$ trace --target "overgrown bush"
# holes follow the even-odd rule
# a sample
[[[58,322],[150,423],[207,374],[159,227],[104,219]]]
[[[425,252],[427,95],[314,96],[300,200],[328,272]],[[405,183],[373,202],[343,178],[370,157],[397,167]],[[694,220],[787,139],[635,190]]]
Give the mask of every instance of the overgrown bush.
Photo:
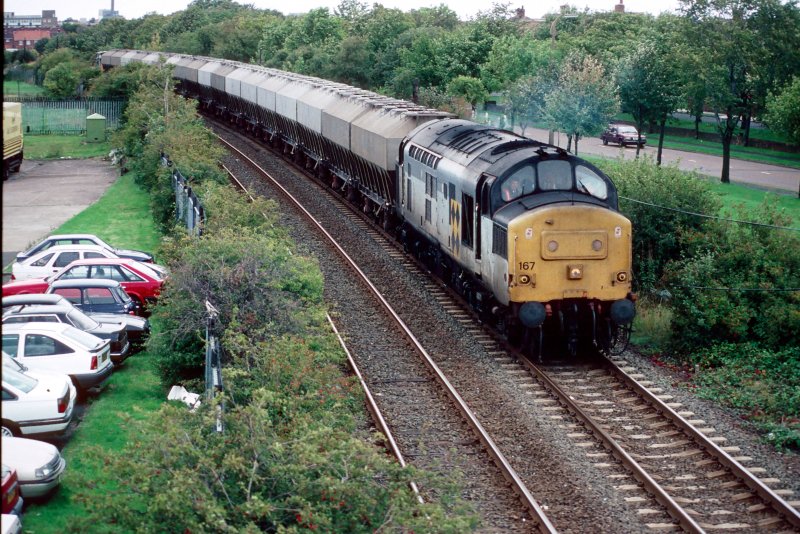
[[[322,277],[314,263],[307,258],[296,255],[284,229],[276,225],[277,211],[274,201],[260,199],[248,204],[234,189],[209,182],[200,192],[206,211],[207,221],[202,238],[197,239],[178,232],[162,244],[161,258],[170,268],[170,276],[152,318],[160,333],[151,340],[150,348],[156,355],[156,364],[163,384],[186,383],[203,377],[204,333],[208,318],[204,303],[206,299],[220,311],[216,321],[216,334],[221,335],[234,320],[246,328],[262,327],[272,335],[299,334],[318,319],[304,311],[322,301]]]
[[[800,449],[800,365],[800,346],[794,345],[772,351],[762,348],[756,343],[735,344],[724,343],[696,353],[692,357],[697,369],[693,381],[702,388],[697,391],[702,396],[734,407],[744,412],[744,416],[752,421],[765,431],[767,440],[780,448]]]
[[[175,94],[170,68],[162,66],[143,67],[140,72],[141,85],[129,102],[125,112],[125,126],[116,132],[112,140],[114,146],[120,148],[128,161],[128,168],[136,174],[137,182],[150,192],[155,219],[165,232],[171,229],[174,224],[175,210],[170,168],[161,166],[161,155],[168,155],[173,164],[195,187],[208,181],[223,183],[226,179],[218,166],[223,150],[215,140],[213,134],[206,128],[196,112],[197,103]]]
[[[721,342],[757,342],[766,348],[778,350],[786,346],[800,346],[800,280],[800,237],[794,232],[758,226],[728,223],[697,247],[691,256],[676,259],[668,268],[664,279],[672,291],[673,327],[680,335],[675,338],[677,349],[685,352],[708,345],[710,341]],[[737,219],[757,220],[769,224],[788,225],[789,221],[767,200],[756,214],[743,211],[735,215]]]

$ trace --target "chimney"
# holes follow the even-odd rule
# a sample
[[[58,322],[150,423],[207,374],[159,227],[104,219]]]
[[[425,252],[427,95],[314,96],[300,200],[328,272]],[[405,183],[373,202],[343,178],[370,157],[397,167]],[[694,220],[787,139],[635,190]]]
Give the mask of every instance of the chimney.
[[[111,7],[112,17],[114,13],[114,0],[111,0]]]
[[[620,13],[624,13],[625,11],[623,0],[619,0],[619,4],[615,5],[614,10],[615,12]]]

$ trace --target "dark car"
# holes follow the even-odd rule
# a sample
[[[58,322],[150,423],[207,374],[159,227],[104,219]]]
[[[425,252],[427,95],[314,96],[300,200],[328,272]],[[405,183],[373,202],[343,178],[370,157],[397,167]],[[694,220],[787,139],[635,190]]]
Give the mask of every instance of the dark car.
[[[85,313],[141,314],[140,306],[127,294],[118,281],[106,279],[66,279],[52,282],[45,293],[61,295],[71,302]]]
[[[102,339],[110,341],[110,354],[112,362],[116,365],[121,364],[130,354],[130,346],[125,325],[120,322],[100,322],[88,316],[68,302],[57,304],[4,306],[2,320],[3,324],[34,322],[55,322],[68,324]]]
[[[17,254],[16,261],[21,261],[37,253],[57,245],[98,245],[114,253],[117,257],[124,258],[129,258],[140,262],[151,263],[154,261],[152,255],[146,252],[135,250],[121,249],[115,248],[98,237],[91,234],[62,234],[60,235],[51,235],[27,250]]]
[[[640,134],[636,128],[632,126],[623,124],[609,124],[605,131],[601,134],[601,139],[604,145],[611,143],[618,144],[621,146],[630,145],[635,145],[639,144],[640,147],[644,147],[646,143],[646,135]]]
[[[131,348],[132,353],[142,349],[150,334],[150,325],[148,319],[125,313],[97,313],[91,312],[87,313],[82,310],[87,315],[99,322],[114,323],[120,323],[124,325]],[[72,304],[67,298],[58,294],[22,294],[2,298],[3,313],[9,308],[22,305],[43,305]],[[106,281],[86,280],[90,283]]]

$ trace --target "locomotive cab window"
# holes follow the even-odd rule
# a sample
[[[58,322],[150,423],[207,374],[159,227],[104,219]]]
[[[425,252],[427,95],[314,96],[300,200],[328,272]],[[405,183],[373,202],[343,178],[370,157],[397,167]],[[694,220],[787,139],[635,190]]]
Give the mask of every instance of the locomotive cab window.
[[[544,191],[563,190],[571,190],[573,185],[572,178],[572,167],[568,161],[558,160],[544,161],[539,163],[537,168],[538,174],[538,184],[540,189]]]
[[[531,165],[526,165],[516,170],[504,180],[501,186],[501,196],[504,202],[508,202],[529,194],[535,191],[535,168]]]
[[[592,170],[585,166],[581,165],[577,165],[575,169],[576,181],[577,187],[579,191],[583,192],[602,200],[606,200],[608,196],[608,186],[604,180]]]

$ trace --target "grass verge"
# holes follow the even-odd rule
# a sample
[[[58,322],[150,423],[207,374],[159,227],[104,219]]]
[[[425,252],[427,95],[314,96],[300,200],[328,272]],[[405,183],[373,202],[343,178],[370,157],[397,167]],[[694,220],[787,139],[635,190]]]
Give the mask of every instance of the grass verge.
[[[107,156],[110,150],[110,145],[109,141],[97,143],[87,143],[85,136],[67,136],[47,135],[35,136],[29,135],[24,137],[24,154],[26,159],[37,160],[59,159],[64,158],[78,159]]]

